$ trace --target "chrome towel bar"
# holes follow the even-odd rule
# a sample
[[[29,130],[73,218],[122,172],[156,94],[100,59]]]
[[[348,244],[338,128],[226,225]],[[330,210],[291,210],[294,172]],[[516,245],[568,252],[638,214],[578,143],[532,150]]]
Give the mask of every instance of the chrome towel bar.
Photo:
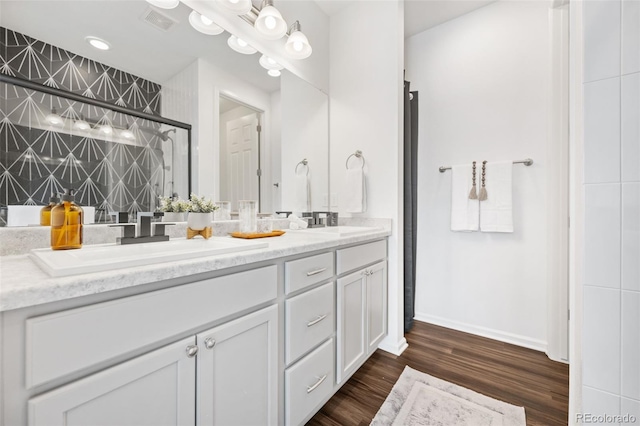
[[[530,158],[526,158],[528,159],[513,161],[513,164],[523,164],[526,166],[530,166],[535,162]],[[440,166],[439,169],[440,172],[443,173],[447,170],[451,170],[451,166]]]

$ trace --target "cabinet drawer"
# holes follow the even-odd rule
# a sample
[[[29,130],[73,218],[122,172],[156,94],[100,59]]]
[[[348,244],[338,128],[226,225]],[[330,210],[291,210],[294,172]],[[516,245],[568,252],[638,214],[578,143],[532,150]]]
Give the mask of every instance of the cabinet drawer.
[[[387,254],[387,244],[385,240],[374,242],[344,249],[337,250],[337,275],[353,270],[386,258]]]
[[[285,420],[287,425],[297,425],[302,423],[315,409],[320,408],[319,404],[323,403],[332,392],[334,384],[333,380],[334,374],[334,346],[332,338],[296,364],[285,371]]]
[[[285,287],[286,295],[316,283],[320,282],[333,276],[334,263],[333,262],[333,253],[325,253],[285,263]]]
[[[26,320],[26,381],[29,388],[109,360],[201,326],[275,299],[277,295],[277,267],[274,265],[245,272],[204,280],[194,283],[57,313]]]
[[[334,284],[331,282],[316,289],[308,291],[285,302],[286,334],[286,361],[287,365],[327,338],[333,333],[334,325]]]

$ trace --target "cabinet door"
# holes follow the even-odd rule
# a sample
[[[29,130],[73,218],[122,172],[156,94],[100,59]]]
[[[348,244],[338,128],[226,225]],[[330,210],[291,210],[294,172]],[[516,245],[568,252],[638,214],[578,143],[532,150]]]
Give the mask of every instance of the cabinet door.
[[[199,425],[277,425],[278,407],[278,385],[277,381],[278,363],[278,347],[277,306],[272,306],[196,335],[201,350],[198,355],[197,400],[197,417]]]
[[[367,269],[366,289],[367,299],[367,340],[368,348],[367,353],[370,354],[376,350],[379,343],[383,340],[386,335],[387,329],[387,269],[386,262],[381,262]]]
[[[90,376],[31,399],[28,404],[29,425],[69,425],[87,426],[114,425],[123,426],[193,425],[195,421],[195,375],[196,359],[187,355],[187,347],[195,344],[195,338],[191,337]]]
[[[337,383],[340,383],[361,365],[367,357],[367,347],[365,343],[366,328],[366,277],[363,270],[347,276],[338,280],[337,287]]]

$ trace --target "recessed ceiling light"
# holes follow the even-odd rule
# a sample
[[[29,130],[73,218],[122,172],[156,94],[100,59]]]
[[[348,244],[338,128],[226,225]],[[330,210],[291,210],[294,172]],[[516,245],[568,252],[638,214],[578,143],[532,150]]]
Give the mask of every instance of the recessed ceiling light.
[[[106,41],[102,39],[92,36],[87,36],[89,37],[85,37],[85,40],[92,46],[97,49],[106,51],[110,49],[111,48],[110,44]]]

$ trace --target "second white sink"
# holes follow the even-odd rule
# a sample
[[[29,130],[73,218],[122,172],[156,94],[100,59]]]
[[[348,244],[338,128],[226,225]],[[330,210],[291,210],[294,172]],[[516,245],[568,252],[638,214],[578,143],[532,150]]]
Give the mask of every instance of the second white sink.
[[[31,251],[30,257],[46,272],[51,276],[57,277],[112,270],[127,267],[142,266],[157,263],[182,260],[243,251],[268,247],[268,243],[235,239],[226,237],[214,237],[207,240],[198,238],[190,240],[182,239],[176,239],[166,242],[147,243],[123,245],[112,244],[90,245],[78,250],[67,250],[35,249]]]

